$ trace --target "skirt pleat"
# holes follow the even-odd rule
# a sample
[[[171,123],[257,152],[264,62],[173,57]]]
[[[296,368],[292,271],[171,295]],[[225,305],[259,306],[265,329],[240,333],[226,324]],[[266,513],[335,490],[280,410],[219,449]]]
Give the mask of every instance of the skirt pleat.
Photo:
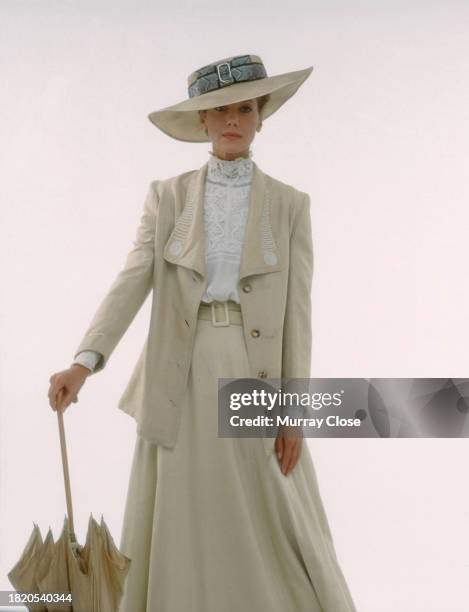
[[[337,559],[310,452],[305,441],[298,461],[292,472],[284,477],[275,453],[266,456],[262,438],[218,438],[218,378],[251,377],[243,327],[235,324],[225,327],[214,327],[210,321],[198,318],[189,378],[182,406],[182,415],[176,445],[170,449],[151,443],[137,435],[126,502],[120,548],[132,560],[119,612],[346,612],[357,612]]]

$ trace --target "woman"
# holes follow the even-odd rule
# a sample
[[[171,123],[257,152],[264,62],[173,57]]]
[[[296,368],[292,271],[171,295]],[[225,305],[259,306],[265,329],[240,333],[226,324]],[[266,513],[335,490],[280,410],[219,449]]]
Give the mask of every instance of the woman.
[[[189,76],[189,99],[148,115],[151,121],[168,136],[187,142],[211,142],[210,158],[202,168],[151,183],[134,244],[125,265],[102,302],[76,352],[73,366],[51,377],[49,395],[52,409],[64,409],[73,401],[88,375],[101,370],[148,294],[153,289],[150,329],[140,357],[118,406],[137,421],[137,434],[120,547],[132,561],[120,610],[166,612],[255,612],[352,612],[356,611],[338,562],[309,452],[302,440],[281,429],[274,438],[218,437],[218,378],[308,378],[310,374],[311,334],[311,286],[313,263],[308,195],[263,173],[251,157],[250,146],[263,121],[290,98],[311,73],[312,68],[268,77],[260,57],[252,55],[229,57],[200,68]],[[58,390],[64,389],[63,403],[57,407]]]

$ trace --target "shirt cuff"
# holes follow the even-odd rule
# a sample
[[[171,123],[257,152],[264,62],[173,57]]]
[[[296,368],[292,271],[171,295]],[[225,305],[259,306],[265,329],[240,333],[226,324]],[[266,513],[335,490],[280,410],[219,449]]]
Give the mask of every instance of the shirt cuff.
[[[79,364],[88,368],[93,372],[94,369],[101,356],[99,352],[95,351],[87,350],[85,351],[81,351],[77,356],[73,362],[73,364]]]

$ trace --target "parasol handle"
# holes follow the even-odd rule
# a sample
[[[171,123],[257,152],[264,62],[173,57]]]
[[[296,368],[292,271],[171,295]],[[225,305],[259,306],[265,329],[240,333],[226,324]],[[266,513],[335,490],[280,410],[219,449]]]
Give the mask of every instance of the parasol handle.
[[[65,489],[67,510],[70,536],[72,541],[76,541],[74,528],[72,504],[70,480],[67,455],[63,416],[63,411],[57,407],[57,412],[59,431],[63,469]],[[63,389],[60,389],[57,396],[57,401],[56,405],[59,406],[61,402],[63,394]]]

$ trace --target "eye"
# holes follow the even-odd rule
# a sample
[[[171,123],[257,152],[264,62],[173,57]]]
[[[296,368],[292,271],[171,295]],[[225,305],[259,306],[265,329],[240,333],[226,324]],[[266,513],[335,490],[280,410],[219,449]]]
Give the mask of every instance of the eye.
[[[227,107],[223,106],[218,106],[220,107],[215,107],[215,110],[220,111],[226,110],[224,109]]]
[[[243,109],[247,109],[248,112],[252,111],[252,107],[249,105],[245,105],[241,108]]]

